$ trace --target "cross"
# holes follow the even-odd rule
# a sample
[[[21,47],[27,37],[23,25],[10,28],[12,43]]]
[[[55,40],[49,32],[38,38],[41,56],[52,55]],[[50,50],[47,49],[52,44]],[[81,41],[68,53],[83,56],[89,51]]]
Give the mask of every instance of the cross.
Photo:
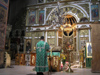
[[[39,52],[41,52],[41,48],[40,47]]]

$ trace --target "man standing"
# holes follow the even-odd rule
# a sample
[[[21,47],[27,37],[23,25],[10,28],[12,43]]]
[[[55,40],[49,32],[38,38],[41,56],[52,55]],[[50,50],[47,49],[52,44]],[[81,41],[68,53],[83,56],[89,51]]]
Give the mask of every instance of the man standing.
[[[43,72],[48,72],[49,70],[48,66],[47,57],[46,51],[50,50],[49,49],[49,47],[48,43],[44,42],[44,36],[41,36],[40,41],[37,43],[36,48],[36,69],[37,75],[43,75]]]

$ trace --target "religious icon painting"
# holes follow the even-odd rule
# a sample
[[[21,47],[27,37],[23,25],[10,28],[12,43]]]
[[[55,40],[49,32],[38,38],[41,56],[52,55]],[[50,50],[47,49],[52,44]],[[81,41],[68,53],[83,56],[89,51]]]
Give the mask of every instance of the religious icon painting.
[[[40,10],[42,11],[39,11],[39,24],[43,24],[44,22],[44,10]]]
[[[25,62],[26,65],[30,65],[31,58],[31,54],[25,54],[25,60],[26,64]]]
[[[58,58],[59,57],[55,56],[53,58],[53,63],[54,67],[57,67],[58,65]]]
[[[86,57],[88,58],[92,58],[92,46],[91,42],[87,42],[86,45]]]
[[[31,39],[26,39],[26,53],[31,51]]]
[[[25,54],[20,54],[20,65],[25,65]]]
[[[98,20],[99,18],[99,6],[97,5],[91,5],[91,11],[92,15],[90,16],[92,16],[92,20]]]
[[[33,54],[32,52],[31,57],[31,66],[35,66],[35,65],[36,61],[35,63],[36,59],[36,54],[35,53]]]
[[[28,24],[31,25],[36,23],[36,11],[30,11],[29,14]]]

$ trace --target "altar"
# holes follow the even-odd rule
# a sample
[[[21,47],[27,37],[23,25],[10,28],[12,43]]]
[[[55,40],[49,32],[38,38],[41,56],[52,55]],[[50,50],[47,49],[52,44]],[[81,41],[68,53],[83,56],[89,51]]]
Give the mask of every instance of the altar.
[[[60,70],[60,61],[61,63],[60,57],[61,47],[55,47],[51,49],[47,54],[48,58],[47,56],[48,59],[49,71],[54,71],[59,72]]]

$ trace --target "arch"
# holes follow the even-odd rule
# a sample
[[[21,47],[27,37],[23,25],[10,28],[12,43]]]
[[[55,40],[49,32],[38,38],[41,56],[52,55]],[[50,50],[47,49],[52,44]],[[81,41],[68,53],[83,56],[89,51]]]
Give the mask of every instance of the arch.
[[[46,21],[47,21],[49,17],[52,13],[57,7],[56,7],[53,9],[52,10],[47,17]]]
[[[68,5],[60,7],[60,9],[63,8],[67,7],[71,7],[75,8],[80,11],[83,15],[83,17],[85,17],[89,18],[89,16],[87,12],[85,11],[87,10],[85,10],[80,6],[76,4],[71,4],[73,5]],[[63,13],[66,15],[68,15],[66,14],[74,16],[77,22],[77,24],[80,20],[80,19],[77,14],[78,13],[74,13],[70,11]],[[46,19],[46,22],[48,20],[50,15],[57,9],[57,6],[53,9],[52,10],[49,14]]]
[[[84,18],[85,17],[89,18],[89,16],[87,12],[85,11],[87,10],[83,10],[85,9],[80,6],[76,4],[74,4],[70,5],[63,6],[60,8],[68,7],[72,7],[78,9],[80,11],[82,11],[80,12],[84,14]]]
[[[68,12],[66,12],[65,15],[73,15],[71,16],[75,17],[76,21],[79,22],[80,21],[80,17],[79,19],[78,16],[70,11]]]

